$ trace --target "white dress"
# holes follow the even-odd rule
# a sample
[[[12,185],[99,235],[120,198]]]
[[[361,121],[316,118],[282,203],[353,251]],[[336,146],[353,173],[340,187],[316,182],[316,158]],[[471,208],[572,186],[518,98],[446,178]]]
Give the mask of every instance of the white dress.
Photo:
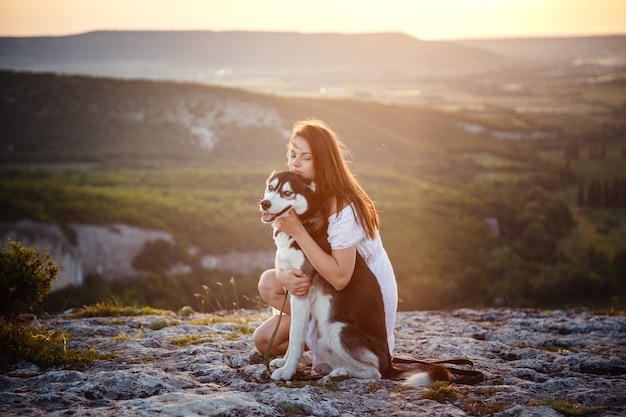
[[[378,280],[382,293],[384,305],[389,351],[393,356],[394,342],[394,330],[398,301],[398,293],[396,280],[392,265],[384,248],[378,230],[374,239],[370,239],[356,218],[356,211],[352,205],[348,205],[341,212],[331,215],[328,220],[328,240],[332,249],[344,249],[356,245],[358,253],[363,257],[366,263]],[[317,364],[317,350],[315,334],[315,322],[313,318],[309,324],[306,341],[313,356],[313,365]]]

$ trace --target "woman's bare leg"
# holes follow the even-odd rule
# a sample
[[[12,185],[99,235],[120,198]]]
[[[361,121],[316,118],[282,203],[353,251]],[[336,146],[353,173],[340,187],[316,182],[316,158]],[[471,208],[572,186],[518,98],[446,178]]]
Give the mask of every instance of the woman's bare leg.
[[[279,317],[278,315],[274,315],[257,327],[253,335],[253,340],[257,349],[262,353],[265,353]],[[289,342],[289,338],[290,316],[284,314],[282,318],[270,352],[270,357],[280,356],[284,355],[287,350]]]
[[[280,310],[283,305],[285,294],[284,289],[277,283],[274,268],[263,272],[259,280],[258,287],[259,293],[262,299],[270,306]],[[279,356],[285,354],[288,346],[289,338],[290,316],[290,306],[288,301],[284,303],[284,310],[277,333],[274,340],[270,354],[272,356]],[[261,353],[265,353],[267,347],[270,339],[276,327],[279,316],[274,315],[260,325],[255,331],[253,335],[253,341],[256,347]]]

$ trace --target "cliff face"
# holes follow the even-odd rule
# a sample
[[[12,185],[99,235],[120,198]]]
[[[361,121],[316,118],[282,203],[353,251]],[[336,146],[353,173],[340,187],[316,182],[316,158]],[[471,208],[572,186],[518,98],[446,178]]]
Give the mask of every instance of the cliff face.
[[[131,265],[146,243],[160,239],[174,243],[173,237],[167,232],[142,229],[122,224],[117,224],[104,226],[73,224],[69,226],[76,235],[76,245],[71,243],[57,225],[25,220],[15,223],[0,223],[0,245],[8,246],[8,238],[21,242],[23,246],[35,248],[41,255],[50,252],[53,260],[59,267],[58,277],[53,282],[53,291],[69,285],[81,285],[85,276],[96,273],[106,279],[129,279],[142,273]],[[274,250],[248,253],[234,253],[218,255],[202,255],[200,263],[204,268],[245,273],[249,273],[257,268],[271,267],[273,261]],[[181,266],[180,270],[185,272],[185,266]],[[174,269],[171,273],[178,272]]]
[[[267,316],[267,312],[241,311],[218,317],[209,315],[72,319],[63,317],[40,318],[39,325],[72,333],[67,346],[81,350],[90,347],[101,353],[118,355],[116,359],[99,361],[84,371],[57,369],[42,371],[32,364],[20,363],[0,378],[0,414],[8,416],[155,416],[275,416],[279,415],[342,416],[380,415],[389,416],[561,416],[554,408],[556,399],[598,416],[617,416],[626,414],[626,389],[624,351],[625,317],[592,315],[586,310],[551,311],[527,310],[464,310],[446,312],[399,312],[396,330],[396,355],[432,360],[460,357],[472,359],[486,375],[486,381],[476,386],[452,386],[459,398],[438,401],[423,398],[428,389],[404,390],[398,381],[346,379],[325,386],[317,382],[278,383],[270,381],[261,356],[252,345],[250,332]],[[154,331],[158,320],[169,325]]]
[[[59,266],[59,274],[53,284],[53,290],[62,288],[70,284],[77,285],[82,284],[84,276],[96,273],[108,279],[117,279],[131,277],[140,273],[132,267],[132,261],[142,249],[146,242],[162,239],[173,243],[173,238],[167,233],[159,231],[145,230],[121,224],[102,226],[74,224],[70,226],[76,236],[76,245],[73,245],[56,225],[25,220],[12,224],[0,224],[0,235],[5,246],[9,237],[16,241],[20,241],[24,246],[33,248],[43,255],[47,252],[51,253],[53,261]]]

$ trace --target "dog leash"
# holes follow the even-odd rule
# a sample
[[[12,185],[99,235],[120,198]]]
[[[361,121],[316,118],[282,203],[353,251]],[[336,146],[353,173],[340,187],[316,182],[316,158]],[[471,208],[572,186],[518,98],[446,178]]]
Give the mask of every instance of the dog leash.
[[[288,293],[286,292],[282,304],[277,322],[264,353],[264,361],[267,371],[271,376],[271,369],[269,364],[270,362],[271,350],[274,344],[275,338],[280,325],[281,319],[284,312],[285,307],[288,297]],[[293,380],[306,381],[311,381],[323,378],[325,375],[318,374],[316,375],[298,375],[294,376]]]
[[[288,298],[288,294],[286,291],[285,294],[276,325],[272,334],[268,342],[264,355],[264,362],[267,370],[271,375],[270,364],[269,366],[270,358],[270,353],[274,343],[280,324],[285,307]]]

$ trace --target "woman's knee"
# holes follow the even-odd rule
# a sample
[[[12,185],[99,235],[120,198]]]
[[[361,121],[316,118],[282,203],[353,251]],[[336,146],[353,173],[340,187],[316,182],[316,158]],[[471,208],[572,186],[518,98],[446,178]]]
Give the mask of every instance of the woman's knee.
[[[252,339],[255,346],[260,352],[264,353],[267,347],[277,325],[278,316],[273,316],[264,322],[254,331]],[[289,329],[290,323],[289,316],[284,315],[281,320],[280,325],[276,333],[271,352],[273,356],[282,355],[286,352],[289,336]]]
[[[260,295],[263,300],[267,302],[272,294],[275,292],[278,285],[276,281],[275,270],[271,269],[263,272],[260,277],[257,287]]]
[[[258,350],[265,351],[275,327],[276,321],[276,316],[272,316],[271,318],[267,320],[263,323],[254,331],[253,336],[253,341]]]
[[[269,339],[263,325],[266,323],[262,323],[259,327],[256,328],[253,334],[252,339],[255,346],[260,352],[264,352],[267,346]]]

